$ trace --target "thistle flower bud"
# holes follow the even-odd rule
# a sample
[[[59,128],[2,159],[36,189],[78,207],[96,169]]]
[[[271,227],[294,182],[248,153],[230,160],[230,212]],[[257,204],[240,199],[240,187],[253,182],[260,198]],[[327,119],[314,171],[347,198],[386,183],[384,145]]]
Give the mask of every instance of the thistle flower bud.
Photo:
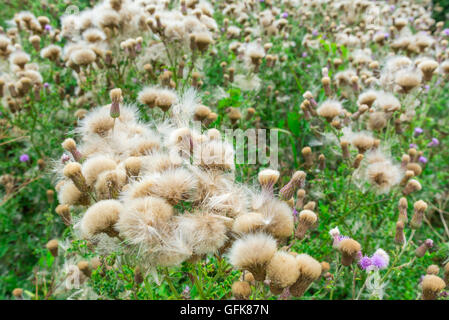
[[[243,273],[241,277],[241,280],[249,283],[250,284],[254,285],[255,284],[255,280],[254,277],[251,272],[247,271],[243,272]]]
[[[314,211],[316,207],[316,202],[314,201],[310,201],[305,204],[303,209],[305,210],[309,210]]]
[[[349,266],[355,261],[353,260],[357,258],[359,252],[361,251],[361,247],[359,243],[356,241],[352,239],[345,239],[341,241],[340,241],[338,245],[338,249],[341,253],[342,257],[341,263],[345,266]]]
[[[229,253],[229,259],[231,264],[237,268],[247,270],[251,272],[257,281],[261,281],[265,280],[266,274],[266,267],[271,260],[275,253],[277,245],[275,240],[269,235],[262,233],[255,234],[249,234],[233,243]]]
[[[40,51],[40,44],[41,38],[39,36],[35,35],[34,35],[30,37],[29,40],[33,47],[36,51]]]
[[[12,294],[15,298],[19,300],[23,299],[23,289],[19,288],[15,288],[12,292]]]
[[[421,184],[416,180],[414,179],[410,179],[403,190],[403,194],[405,195],[409,195],[411,193],[416,191],[420,191],[422,188]]]
[[[400,198],[399,203],[398,201],[399,214],[398,220],[403,222],[406,223],[408,222],[408,217],[407,213],[408,203],[406,198],[405,197],[401,197],[403,198]]]
[[[363,154],[358,154],[355,159],[353,165],[353,166],[355,169],[359,168],[360,165],[362,160],[363,160],[364,156]]]
[[[343,63],[342,59],[338,58],[336,58],[333,60],[333,64],[336,70],[337,69],[338,69],[339,66]]]
[[[265,169],[261,171],[260,171],[258,175],[258,180],[262,188],[262,190],[269,192],[271,195],[273,192],[273,187],[277,182],[279,178],[280,173],[277,170]]]
[[[89,262],[85,260],[81,260],[83,261],[79,261],[77,265],[78,268],[86,277],[90,277],[91,275],[91,269],[89,265]]]
[[[314,108],[309,100],[304,100],[302,104],[305,107],[309,114],[311,114],[313,116],[317,116],[318,114],[317,110]],[[276,89],[275,94],[276,94],[278,92]]]
[[[428,205],[424,201],[420,200],[414,203],[414,214],[412,217],[410,225],[412,229],[418,229],[421,227],[424,214],[427,209]]]
[[[306,195],[306,191],[303,189],[299,189],[297,192],[297,199],[295,207],[297,211],[301,210],[304,204],[304,200]]]
[[[416,249],[415,254],[418,257],[423,257],[427,251],[428,250],[433,247],[433,242],[431,239],[427,239]]]
[[[224,74],[223,77],[223,86],[227,87],[229,84],[229,76],[228,74]]]
[[[406,185],[409,180],[415,176],[414,172],[410,170],[406,170],[406,171],[403,178],[402,179],[400,183],[401,187],[402,186]]]
[[[49,250],[53,257],[57,257],[58,255],[58,241],[56,239],[52,239],[46,244],[46,248]]]
[[[300,106],[300,109],[303,111],[304,117],[307,121],[308,120],[311,118],[310,112],[309,112],[307,107],[306,105],[302,103]]]
[[[270,291],[276,295],[281,294],[284,289],[285,288],[291,285],[298,279],[299,275],[299,270],[297,262],[295,257],[286,252],[282,251],[277,251],[274,255],[270,262],[267,266],[267,278],[270,282]]]
[[[299,276],[295,283],[291,285],[289,289],[291,294],[296,297],[301,297],[306,291],[313,281],[317,280],[320,276],[322,272],[321,265],[317,260],[306,254],[298,254],[296,258],[299,270]]]
[[[357,76],[352,76],[350,80],[352,88],[355,92],[358,92],[359,90],[359,77]]]
[[[230,83],[234,82],[235,69],[236,68],[232,67],[230,68],[229,69],[229,81]]]
[[[38,159],[37,163],[39,168],[39,170],[44,170],[45,168],[45,160],[41,159]]]
[[[248,282],[244,281],[237,281],[233,283],[232,288],[232,292],[234,296],[237,300],[247,300],[251,294],[251,288]]]
[[[251,107],[247,109],[246,119],[247,121],[253,118],[254,115],[256,111],[254,108]]]
[[[319,170],[323,171],[325,168],[326,167],[325,158],[324,154],[320,154],[318,158],[319,162]]]
[[[161,90],[160,92],[159,90],[155,98],[155,105],[159,108],[164,112],[167,112],[175,103],[177,98],[176,96],[172,91],[168,90]]]
[[[70,226],[72,223],[71,215],[69,206],[65,204],[60,204],[55,208],[55,212],[60,216],[63,222],[66,226]]]
[[[400,119],[395,119],[394,122],[395,131],[397,134],[401,134],[403,132],[401,124],[402,123]]]
[[[363,104],[359,106],[358,111],[357,111],[351,116],[353,120],[356,120],[363,114],[367,111],[369,110],[369,109],[368,105],[364,104]]]
[[[126,172],[128,177],[134,177],[138,176],[141,169],[142,163],[142,161],[140,157],[129,157],[129,158],[125,160],[125,166]]]
[[[343,159],[349,159],[350,155],[349,150],[349,142],[345,141],[341,141],[340,145],[342,149],[342,155]]]
[[[408,163],[406,169],[412,171],[414,174],[414,176],[417,176],[421,174],[422,173],[422,169],[420,165],[418,163],[412,162],[413,163]]]
[[[110,112],[110,116],[115,119],[116,117],[117,119],[120,115],[120,103],[122,99],[122,90],[119,88],[115,88],[110,91],[110,96],[112,103],[111,102]]]
[[[214,112],[211,112],[203,122],[204,125],[207,126],[216,121],[218,117],[218,114]]]
[[[78,119],[84,119],[88,111],[85,109],[79,109],[75,111],[74,116]]]
[[[295,233],[295,237],[300,240],[302,240],[305,236],[306,232],[315,224],[317,220],[317,216],[316,215],[313,211],[309,210],[304,210],[299,213],[299,222],[296,229]]]
[[[209,45],[213,43],[213,40],[209,33],[201,32],[194,34],[195,47],[199,49],[199,51],[203,53],[208,49]]]
[[[426,270],[426,274],[431,275],[438,275],[438,274],[440,270],[440,269],[437,265],[433,264],[434,265],[430,265]]]
[[[330,124],[334,118],[338,117],[339,115],[343,113],[343,108],[340,102],[333,100],[325,100],[320,106],[317,110],[318,115],[325,118]]]
[[[75,160],[75,161],[79,162],[82,161],[83,156],[82,155],[78,150],[77,147],[75,140],[74,140],[71,138],[66,138],[62,144],[62,147],[66,150],[70,152]]]
[[[435,275],[428,275],[424,276],[421,284],[422,290],[422,299],[425,300],[436,300],[440,291],[444,289],[445,288],[445,284],[444,280],[439,277]]]
[[[241,113],[239,109],[234,107],[231,107],[226,110],[230,119],[232,124],[236,124],[242,117]]]
[[[327,76],[326,76],[321,79],[322,86],[323,84],[324,91],[326,96],[329,97],[333,94],[332,93],[330,85],[331,81],[329,77]]]
[[[50,204],[54,202],[54,191],[50,189],[46,191],[47,199],[47,200]]]
[[[290,181],[281,189],[279,193],[281,198],[285,200],[291,199],[298,188],[303,186],[305,182],[306,177],[306,173],[302,171],[296,171],[293,175]]]
[[[310,147],[304,147],[301,151],[302,154],[305,160],[305,165],[304,163],[305,168],[309,169],[310,168],[313,166],[313,156],[312,151]]]
[[[411,163],[416,161],[416,158],[418,153],[416,149],[415,148],[411,148],[408,150],[408,154],[410,158]]]
[[[420,63],[419,62],[418,69],[420,69],[421,70],[424,76],[424,78],[423,80],[427,82],[431,80],[433,76],[435,71],[438,67],[439,66],[438,62],[437,62],[433,60],[426,60]]]
[[[66,164],[63,170],[63,175],[70,179],[71,179],[79,191],[84,192],[82,193],[88,192],[89,189],[85,179],[81,171],[81,166],[79,163],[75,162],[68,162],[70,163]]]
[[[402,245],[405,241],[404,226],[404,222],[400,220],[396,223],[395,241],[395,243]]]
[[[195,120],[197,121],[201,121],[207,118],[207,117],[211,112],[210,108],[206,106],[202,105],[198,105],[195,110],[194,117]]]

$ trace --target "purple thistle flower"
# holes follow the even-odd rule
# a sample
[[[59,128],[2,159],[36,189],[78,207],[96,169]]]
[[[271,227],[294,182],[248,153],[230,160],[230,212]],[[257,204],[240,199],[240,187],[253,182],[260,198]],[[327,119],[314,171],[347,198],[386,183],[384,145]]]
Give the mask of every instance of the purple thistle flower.
[[[19,158],[20,162],[28,162],[30,159],[29,155],[27,154],[22,154]]]
[[[308,64],[307,63],[306,68],[310,68],[311,66],[312,65]]]
[[[449,36],[449,28],[447,28],[443,30],[444,35]]]
[[[395,5],[391,5],[390,8],[391,11],[394,11],[396,9]]]
[[[48,82],[45,82],[44,85],[45,88],[49,88],[49,86],[50,86]]]
[[[424,130],[422,128],[418,127],[414,129],[414,135],[417,136],[418,136],[424,132]]]
[[[70,156],[67,154],[63,154],[61,157],[61,162],[64,163],[65,163],[70,160]]]
[[[428,85],[426,85],[424,86],[425,92],[428,92],[430,90],[430,86]]]
[[[297,217],[298,213],[295,207],[293,210],[293,216],[296,217]]]
[[[371,257],[372,264],[378,269],[383,269],[387,267],[388,266],[388,262],[383,255],[376,253]]]
[[[418,146],[415,144],[413,143],[409,145],[409,149],[410,148],[418,149]]]
[[[318,30],[314,29],[312,32],[313,37],[314,36],[318,36]]]
[[[303,58],[307,57],[307,53],[305,52],[303,52],[302,55]]]
[[[367,270],[372,264],[371,258],[367,256],[363,256],[359,261],[359,263],[360,267],[364,270]]]
[[[439,144],[439,140],[436,138],[432,138],[431,142],[429,142],[427,146],[430,147],[438,146]]]
[[[425,157],[424,156],[420,156],[418,160],[420,160],[418,161],[424,164],[428,162],[428,159]]]
[[[51,25],[47,24],[46,24],[44,28],[45,30],[49,32],[53,30],[52,29]]]
[[[425,244],[428,248],[432,248],[433,246],[433,240],[429,239],[427,239],[426,241],[425,239]]]
[[[281,17],[285,19],[286,18],[288,17],[288,13],[287,12],[283,12],[281,16]]]
[[[390,36],[390,34],[388,33],[384,33],[385,40],[386,38],[387,40]]]

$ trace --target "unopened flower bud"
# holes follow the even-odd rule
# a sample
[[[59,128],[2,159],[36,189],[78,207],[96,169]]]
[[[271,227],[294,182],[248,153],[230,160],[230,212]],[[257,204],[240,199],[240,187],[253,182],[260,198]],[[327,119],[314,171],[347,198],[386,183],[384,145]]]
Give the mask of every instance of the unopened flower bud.
[[[410,225],[412,229],[418,229],[421,227],[424,214],[427,209],[428,205],[424,201],[420,200],[414,203],[414,214],[412,217]]]

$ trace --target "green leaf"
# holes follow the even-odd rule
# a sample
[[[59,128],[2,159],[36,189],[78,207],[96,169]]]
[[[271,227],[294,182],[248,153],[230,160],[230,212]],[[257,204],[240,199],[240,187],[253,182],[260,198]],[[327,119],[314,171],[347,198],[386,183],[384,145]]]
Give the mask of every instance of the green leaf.
[[[300,133],[300,128],[301,130],[300,123],[300,117],[299,113],[295,112],[289,112],[287,117],[288,121],[288,127],[293,134],[293,135],[298,136]]]
[[[343,45],[340,46],[340,47],[342,54],[343,57],[346,58],[347,58],[348,54],[348,52],[347,48]]]

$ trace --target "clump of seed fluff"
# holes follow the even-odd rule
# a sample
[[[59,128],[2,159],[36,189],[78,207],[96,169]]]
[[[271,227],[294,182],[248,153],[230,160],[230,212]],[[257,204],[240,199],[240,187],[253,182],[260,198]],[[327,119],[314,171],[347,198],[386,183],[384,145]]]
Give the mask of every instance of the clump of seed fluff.
[[[79,119],[74,138],[67,138],[62,145],[72,156],[55,170],[60,174],[57,186],[59,205],[56,210],[65,224],[73,226],[80,238],[88,240],[94,250],[109,250],[112,242],[121,248],[125,254],[138,254],[139,258],[137,263],[142,270],[162,266],[174,266],[188,260],[200,259],[209,254],[222,254],[229,251],[229,259],[236,268],[250,271],[257,280],[264,280],[267,266],[277,249],[276,238],[283,242],[291,235],[294,227],[293,210],[287,203],[275,197],[273,189],[279,178],[279,171],[267,169],[260,172],[259,179],[262,190],[255,193],[245,186],[235,182],[232,146],[222,139],[222,134],[216,129],[198,131],[193,124],[202,106],[194,90],[189,90],[182,96],[174,96],[165,120],[146,125],[137,118],[138,111],[135,106],[124,103],[123,91],[114,88],[110,93],[111,104],[95,108]],[[304,182],[305,174],[298,171],[291,180],[292,196]],[[161,106],[158,100],[165,89],[155,88],[155,106]],[[156,130],[163,122],[164,130]]]
[[[287,287],[295,283],[299,276],[299,271],[298,264],[294,256],[286,252],[280,251],[276,252],[267,266],[267,278],[270,282],[270,289],[273,294],[280,294]]]
[[[338,249],[341,253],[342,257],[341,261],[344,266],[350,266],[354,261],[358,255],[361,250],[361,245],[356,241],[352,239],[345,239],[341,241],[340,241],[338,245]]]
[[[299,276],[295,283],[289,288],[291,294],[296,297],[301,297],[306,291],[309,287],[313,281],[317,280],[321,275],[322,271],[321,264],[316,260],[310,256],[306,254],[300,254],[295,257],[298,266],[299,272]]]
[[[436,300],[438,296],[439,293],[444,289],[446,285],[443,279],[435,275],[425,275],[422,280],[421,284],[422,290],[422,299],[425,300]]]
[[[258,282],[265,280],[266,274],[266,269],[272,258],[276,252],[277,245],[275,240],[270,236],[264,233],[258,233],[256,234],[251,234],[247,235],[242,238],[235,241],[229,252],[229,259],[232,265],[237,268],[250,271]]]

